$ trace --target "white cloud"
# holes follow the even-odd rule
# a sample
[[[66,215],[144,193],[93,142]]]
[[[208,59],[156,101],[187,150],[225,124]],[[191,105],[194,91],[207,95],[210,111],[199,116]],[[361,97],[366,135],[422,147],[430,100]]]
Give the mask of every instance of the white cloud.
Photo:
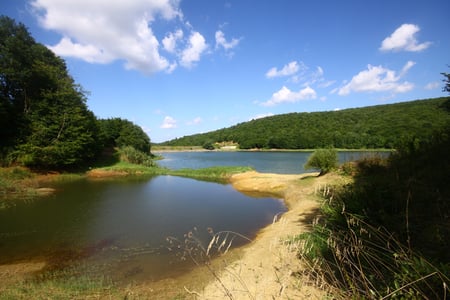
[[[402,69],[399,75],[399,77],[403,77],[416,63],[412,61],[408,61]]]
[[[259,114],[249,119],[249,121],[253,120],[260,119],[267,117],[269,117],[275,115],[272,113],[262,113],[264,114]]]
[[[177,126],[177,121],[173,118],[170,116],[166,116],[163,121],[162,126],[161,124],[160,128],[165,129],[169,129],[176,128]]]
[[[189,44],[187,48],[186,49],[182,51],[180,64],[185,67],[189,68],[193,66],[193,62],[194,63],[200,60],[200,58],[201,54],[209,47],[206,43],[205,38],[198,32],[193,32],[190,37],[189,40]]]
[[[235,38],[232,38],[232,40],[228,42],[226,41],[224,33],[220,30],[217,30],[215,34],[216,45],[214,46],[217,48],[222,47],[226,50],[230,50],[237,46],[239,44],[240,40]]]
[[[195,118],[191,121],[187,122],[187,125],[196,125],[202,123],[203,121],[201,117],[197,117]]]
[[[424,88],[427,90],[433,90],[438,88],[442,85],[441,84],[440,82],[431,82],[427,84],[427,86],[426,84]]]
[[[280,90],[274,93],[271,98],[267,101],[262,103],[263,106],[272,106],[284,103],[293,103],[297,102],[301,100],[314,99],[317,97],[316,92],[312,88],[308,87],[298,91],[299,92],[294,92],[289,89],[284,85]]]
[[[169,62],[159,54],[159,43],[152,31],[150,25],[158,19],[171,20],[183,18],[178,6],[180,1],[163,0],[155,1],[142,0],[126,1],[111,1],[73,0],[33,0],[32,5],[43,27],[58,32],[63,36],[59,43],[48,47],[59,55],[75,57],[93,63],[107,63],[117,60],[123,60],[127,69],[139,70],[145,73],[151,73],[164,70],[170,66]]]
[[[270,70],[266,72],[266,78],[270,78],[295,75],[293,74],[297,73],[300,69],[300,67],[297,61],[292,61],[286,65],[280,70],[279,70],[275,67],[271,68]],[[304,67],[303,65],[302,63],[302,67]]]
[[[57,45],[53,46],[48,46],[52,51],[61,56],[69,56],[84,60],[91,63],[108,63],[114,60],[115,56],[111,54],[105,53],[96,47],[92,45],[85,45],[73,43],[71,39],[64,36]]]
[[[388,37],[383,40],[380,49],[382,51],[403,51],[418,52],[424,50],[430,46],[432,42],[425,42],[419,44],[415,36],[420,30],[419,26],[412,24],[403,24],[398,28]]]
[[[176,51],[176,46],[177,42],[183,38],[183,31],[180,29],[179,29],[174,32],[172,34],[172,32],[167,35],[163,38],[162,43],[164,47],[165,50],[170,53],[175,53]]]
[[[48,30],[52,30],[62,35],[61,39],[57,44],[47,46],[58,55],[77,58],[92,63],[110,63],[117,60],[123,61],[126,69],[138,70],[147,74],[163,71],[170,73],[176,69],[178,65],[189,68],[199,61],[203,53],[208,47],[204,37],[198,32],[194,31],[188,21],[184,21],[182,13],[179,7],[180,0],[135,0],[131,1],[81,0],[33,0],[32,5],[41,25]],[[162,20],[170,26],[172,21],[174,26],[185,26],[190,33],[185,39],[183,29],[175,29],[169,33],[159,42],[152,30],[153,25]],[[221,46],[227,49],[237,44],[234,38],[229,43],[223,38]],[[167,55],[171,56],[170,60],[159,53],[161,49],[165,50]]]
[[[353,77],[351,81],[337,91],[339,95],[347,95],[353,92],[383,92],[388,91],[394,93],[394,94],[407,92],[413,89],[414,85],[406,81],[400,83],[400,80],[415,63],[409,60],[397,76],[395,71],[379,66],[373,66],[369,64],[367,70],[363,70]]]

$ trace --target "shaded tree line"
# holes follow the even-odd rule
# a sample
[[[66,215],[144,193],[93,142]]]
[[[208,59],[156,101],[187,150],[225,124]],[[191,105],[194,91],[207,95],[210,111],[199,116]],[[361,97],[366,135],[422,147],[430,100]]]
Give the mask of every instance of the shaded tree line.
[[[37,168],[54,169],[68,168],[93,162],[106,148],[130,146],[145,153],[150,153],[150,139],[140,127],[127,120],[119,119],[98,120],[86,105],[86,93],[73,79],[69,74],[65,62],[42,44],[36,42],[23,24],[18,24],[10,17],[0,16],[0,161],[2,165],[19,164]]]
[[[448,109],[450,102],[449,97],[435,99],[419,100],[386,105],[382,105],[336,111],[305,113],[292,113],[273,116],[241,123],[234,126],[202,134],[187,136],[163,143],[163,145],[180,146],[198,146],[210,142],[222,142],[233,141],[238,143],[241,149],[260,148],[291,149],[325,148],[329,147],[340,148],[369,148],[394,148],[404,140],[414,139],[425,140],[434,132],[442,128],[450,121],[450,116]]]

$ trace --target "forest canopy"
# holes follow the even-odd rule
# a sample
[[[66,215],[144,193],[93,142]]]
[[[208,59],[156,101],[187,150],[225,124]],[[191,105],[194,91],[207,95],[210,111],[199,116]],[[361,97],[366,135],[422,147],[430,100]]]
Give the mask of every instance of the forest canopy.
[[[131,146],[142,152],[150,154],[150,139],[140,127],[126,120],[118,119],[98,120],[86,105],[86,94],[69,74],[65,62],[42,44],[36,42],[23,24],[18,24],[10,17],[0,16],[0,165],[18,164],[45,169],[58,169],[82,165],[95,160],[107,147]]]
[[[324,112],[300,113],[292,113],[273,116],[241,123],[234,126],[202,134],[197,134],[176,139],[161,144],[163,145],[174,146],[200,146],[206,143],[235,142],[242,149],[260,148],[275,149],[314,149],[331,147],[349,149],[368,149],[383,148],[392,149],[408,140],[415,139],[419,141],[428,139],[434,132],[442,130],[450,121],[449,109],[450,105],[450,97],[446,97],[391,104]]]

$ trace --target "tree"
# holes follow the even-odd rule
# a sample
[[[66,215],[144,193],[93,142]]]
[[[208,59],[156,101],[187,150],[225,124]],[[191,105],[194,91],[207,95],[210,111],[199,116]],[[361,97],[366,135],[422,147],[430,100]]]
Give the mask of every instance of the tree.
[[[42,44],[38,43],[32,38],[23,24],[17,24],[10,18],[2,16],[0,22],[0,111],[1,153],[4,164],[6,159],[31,166],[49,168],[62,168],[80,164],[95,157],[100,148],[97,142],[98,136],[97,122],[93,113],[87,109],[85,94],[68,73],[65,62]]]
[[[443,80],[445,84],[445,86],[443,88],[443,92],[447,92],[450,93],[450,73],[448,73],[442,72],[444,73],[440,73],[446,78],[444,79]]]
[[[214,150],[215,148],[213,144],[213,142],[209,141],[208,141],[204,143],[202,147],[207,150]]]
[[[150,139],[146,133],[142,129],[142,128],[127,120],[119,118],[114,118],[110,119],[105,119],[99,120],[100,129],[104,147],[108,148],[115,147],[121,147],[132,146],[133,148],[146,154],[149,154],[151,151],[151,146]]]
[[[320,172],[319,176],[323,175],[329,172],[337,167],[338,163],[337,151],[334,149],[318,149],[312,153],[309,157],[305,165],[305,169],[319,169]]]

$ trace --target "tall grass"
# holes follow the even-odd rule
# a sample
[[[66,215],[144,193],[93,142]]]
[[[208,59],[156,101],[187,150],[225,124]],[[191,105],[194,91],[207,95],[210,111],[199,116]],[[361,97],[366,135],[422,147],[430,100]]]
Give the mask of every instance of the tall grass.
[[[103,276],[80,275],[76,269],[66,269],[68,270],[47,271],[25,279],[0,287],[0,300],[19,299],[124,299],[122,294],[110,279]]]
[[[220,278],[218,270],[212,265],[212,259],[215,257],[227,254],[234,242],[238,239],[248,242],[252,242],[249,238],[236,232],[226,231],[214,232],[212,228],[207,228],[207,232],[209,239],[202,236],[195,226],[193,229],[184,235],[183,239],[170,236],[166,238],[169,251],[175,251],[182,261],[183,260],[189,259],[197,266],[204,266],[220,286],[228,299],[234,299],[233,293],[230,287],[224,284],[224,283]],[[245,282],[239,275],[233,274],[247,293],[247,294],[250,299],[255,299],[247,287]],[[197,296],[201,295],[195,291],[191,291],[186,288],[184,289],[189,293]]]
[[[14,200],[23,198],[27,198],[37,196],[34,189],[37,184],[34,180],[35,175],[26,168],[18,167],[11,167],[7,168],[0,168],[0,210],[9,207]]]
[[[316,223],[312,232],[297,236],[304,244],[299,254],[311,263],[313,277],[340,290],[342,298],[365,298],[378,299],[397,298],[446,299],[450,294],[450,256],[449,250],[450,222],[450,189],[447,182],[450,177],[450,158],[448,154],[450,144],[448,132],[438,133],[426,142],[413,141],[406,144],[387,160],[376,158],[361,160],[351,171],[356,173],[353,184],[341,187],[329,187],[322,191],[325,200],[321,210],[322,216]]]

